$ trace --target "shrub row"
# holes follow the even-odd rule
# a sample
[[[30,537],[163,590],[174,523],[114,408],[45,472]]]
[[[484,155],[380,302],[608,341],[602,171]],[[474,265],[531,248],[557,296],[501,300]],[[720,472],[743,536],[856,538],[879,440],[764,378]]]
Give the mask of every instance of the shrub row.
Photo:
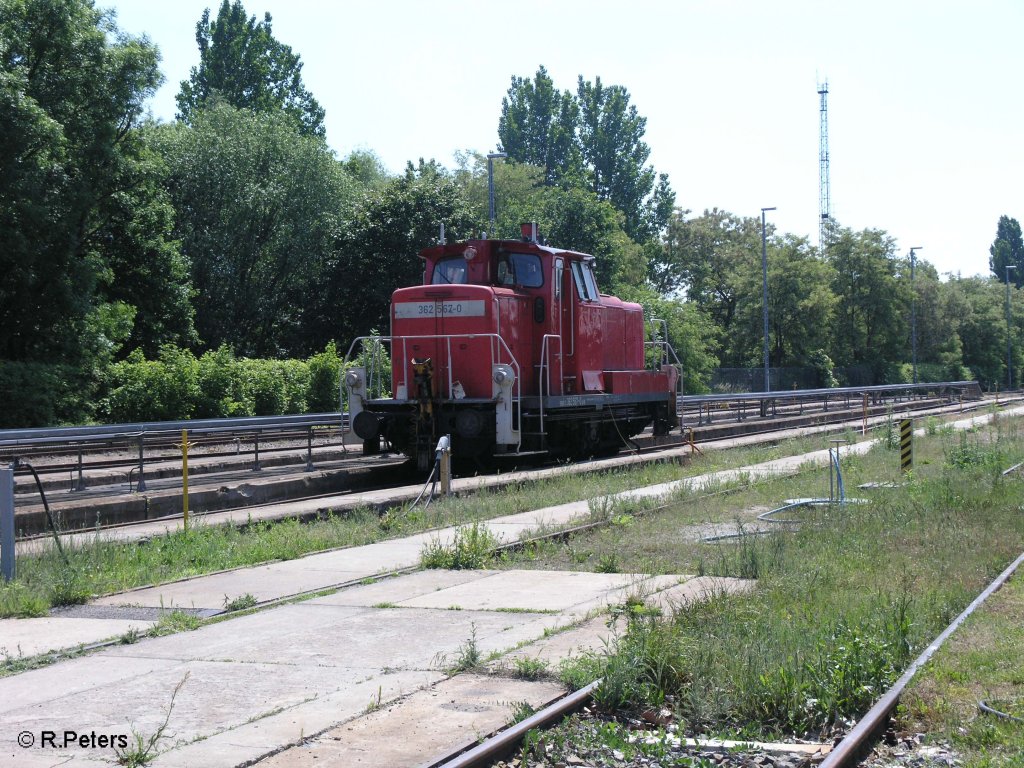
[[[220,418],[334,411],[339,409],[339,377],[342,362],[332,341],[324,351],[306,360],[270,360],[238,358],[225,346],[196,358],[190,351],[170,346],[164,346],[156,360],[148,360],[139,352],[133,352],[126,360],[112,365],[107,374],[107,394],[100,404],[100,418],[113,423],[172,420],[195,418]]]

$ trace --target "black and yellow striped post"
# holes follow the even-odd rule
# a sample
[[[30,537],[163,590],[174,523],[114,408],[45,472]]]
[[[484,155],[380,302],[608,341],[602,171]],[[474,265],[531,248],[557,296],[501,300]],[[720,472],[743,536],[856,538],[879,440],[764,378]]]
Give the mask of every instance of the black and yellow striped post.
[[[902,472],[910,472],[913,468],[913,435],[912,420],[908,419],[900,420],[900,459]]]

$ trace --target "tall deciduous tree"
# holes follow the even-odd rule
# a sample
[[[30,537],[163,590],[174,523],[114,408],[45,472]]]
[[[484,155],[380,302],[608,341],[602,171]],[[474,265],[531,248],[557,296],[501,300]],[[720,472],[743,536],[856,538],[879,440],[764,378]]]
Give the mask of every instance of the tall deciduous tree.
[[[133,304],[143,301],[129,286],[103,294],[104,287],[140,266],[149,253],[170,264],[177,258],[174,245],[159,228],[149,229],[146,221],[160,205],[158,195],[146,181],[148,174],[138,131],[143,102],[160,83],[157,50],[144,38],[133,38],[118,31],[111,13],[98,11],[89,0],[3,0],[0,8],[0,200],[0,357],[17,360],[33,358],[89,364],[90,356],[111,354],[132,328]],[[146,245],[139,251],[125,250],[118,237],[133,230]],[[187,332],[187,316],[175,331]]]
[[[263,112],[283,111],[293,118],[305,134],[324,136],[324,110],[305,87],[301,77],[302,64],[299,56],[273,36],[271,15],[266,13],[262,22],[247,16],[240,0],[223,0],[215,20],[211,21],[209,8],[205,10],[196,28],[196,39],[200,54],[200,65],[192,68],[189,80],[183,81],[177,99],[180,118],[186,122],[194,120],[197,112],[219,99],[237,108]]]
[[[774,366],[807,366],[814,351],[826,349],[831,341],[833,320],[837,299],[831,289],[833,268],[819,259],[805,238],[787,236],[773,240],[768,251],[768,284],[769,350],[770,364]],[[763,346],[763,274],[760,259],[743,261],[741,282],[737,290],[737,316],[731,343],[735,351],[742,350],[748,362],[761,362]]]
[[[580,76],[578,80],[577,97],[580,108],[579,134],[581,150],[590,175],[590,187],[600,199],[607,199],[625,215],[625,229],[634,239],[643,240],[657,232],[657,222],[652,221],[649,199],[654,190],[656,176],[652,167],[646,165],[651,151],[643,139],[646,128],[646,118],[639,115],[626,89],[619,85],[605,86],[599,76],[591,83]]]
[[[498,130],[501,146],[513,161],[544,167],[546,183],[550,186],[587,188],[601,200],[607,200],[624,215],[623,226],[629,237],[642,244],[656,235],[667,225],[676,198],[666,175],[657,175],[652,167],[646,165],[651,150],[643,140],[647,122],[632,104],[627,90],[619,85],[605,86],[599,77],[592,83],[579,76],[576,94],[558,91],[543,65],[532,80],[514,76],[504,101]]]
[[[308,354],[326,341],[309,334],[310,315],[318,293],[324,290],[342,216],[351,205],[353,185],[341,165],[319,137],[299,136],[292,121],[281,113],[255,113],[220,104],[195,115],[192,127],[180,123],[162,127],[161,150],[169,169],[168,183],[178,214],[177,234],[191,263],[196,300],[196,325],[202,341],[214,348],[226,343],[244,355]]]
[[[847,229],[839,229],[829,246],[827,259],[834,269],[833,289],[838,299],[832,358],[840,365],[858,364],[869,365],[878,373],[885,364],[901,361],[908,333],[910,297],[909,286],[902,285],[897,276],[900,266],[896,255],[895,241],[881,230],[866,230],[856,233]]]
[[[955,278],[949,282],[950,291],[958,294],[962,301],[959,334],[963,347],[963,362],[983,385],[990,388],[1004,385],[1006,380],[1006,341],[1005,288],[996,279],[977,277]],[[1019,365],[1020,355],[1019,335],[1015,334],[1014,350],[1018,351],[1014,365]]]
[[[751,217],[743,218],[715,208],[697,217],[686,219],[687,211],[678,211],[668,225],[664,247],[658,255],[658,260],[650,265],[649,274],[656,288],[665,294],[685,289],[687,296],[703,310],[728,337],[738,308],[738,291],[743,273],[754,270],[760,251],[760,220]]]
[[[579,175],[581,160],[577,134],[579,108],[571,93],[558,91],[544,67],[540,66],[533,80],[513,76],[510,88],[502,101],[502,111],[498,128],[500,147],[515,162],[538,166],[545,168],[545,182],[550,185],[558,184],[563,179],[571,179]]]
[[[1010,279],[1018,289],[1024,285],[1024,244],[1020,223],[1015,219],[1003,214],[998,221],[996,238],[990,249],[990,268],[993,274],[1000,280],[1006,280],[1006,266],[1014,267],[1009,272]]]

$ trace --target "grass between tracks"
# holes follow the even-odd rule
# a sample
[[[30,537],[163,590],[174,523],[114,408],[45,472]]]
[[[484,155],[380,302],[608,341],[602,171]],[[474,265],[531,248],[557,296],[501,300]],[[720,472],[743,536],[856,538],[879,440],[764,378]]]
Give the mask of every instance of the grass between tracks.
[[[937,740],[953,744],[961,753],[967,768],[985,768],[1005,764],[1024,765],[1024,638],[1024,573],[1019,572],[967,620],[962,627],[935,656],[923,673],[919,674],[905,695],[898,711],[897,724],[903,730],[911,733],[928,732]],[[979,711],[982,700],[991,708],[1021,720],[1008,720]]]
[[[144,543],[134,541],[120,542],[99,532],[88,542],[65,546],[69,560],[68,566],[48,545],[41,554],[19,556],[16,581],[0,585],[0,618],[43,616],[51,607],[84,603],[93,596],[227,569],[298,557],[310,553],[402,536],[446,525],[466,523],[620,491],[725,468],[733,467],[821,448],[822,437],[806,437],[726,451],[710,451],[687,466],[676,464],[652,464],[629,469],[584,475],[572,474],[535,482],[523,482],[504,489],[486,490],[461,498],[435,502],[426,509],[394,509],[381,516],[367,509],[345,512],[305,524],[292,520],[224,526],[203,525],[200,517],[190,531],[156,536]]]
[[[562,542],[539,544],[501,558],[508,566],[652,573],[693,573],[758,579],[758,589],[743,595],[719,594],[667,617],[635,612],[605,654],[581,657],[562,669],[563,680],[578,685],[603,676],[595,701],[606,712],[632,713],[665,707],[690,731],[761,739],[792,735],[823,739],[865,710],[937,634],[1024,548],[1024,520],[1020,473],[1004,478],[1000,471],[1024,457],[1024,436],[1019,419],[1000,418],[992,425],[965,435],[937,428],[915,444],[916,470],[904,487],[853,492],[857,483],[895,478],[898,453],[883,446],[843,462],[847,494],[870,497],[870,503],[800,510],[801,527],[710,544],[699,542],[700,536],[728,524],[751,527],[755,514],[795,497],[827,495],[827,470],[698,499],[681,499],[652,514],[632,515],[626,507],[616,510],[611,525]],[[990,679],[994,699],[1010,698],[1019,711],[1022,648],[1019,614],[991,627],[989,652],[945,676],[974,681]],[[971,749],[997,741],[1018,756],[1022,737],[993,736],[1010,725],[977,724],[958,709],[940,704],[952,682],[945,681],[922,694],[912,714],[939,738],[950,732]],[[1005,653],[999,672],[986,679],[980,669]],[[558,741],[558,733],[541,740],[549,745]]]

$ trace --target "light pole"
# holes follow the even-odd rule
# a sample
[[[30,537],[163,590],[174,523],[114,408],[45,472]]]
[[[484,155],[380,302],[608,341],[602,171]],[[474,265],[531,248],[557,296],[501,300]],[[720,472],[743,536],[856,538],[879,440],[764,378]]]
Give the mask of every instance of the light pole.
[[[911,278],[912,300],[912,376],[914,385],[918,383],[917,370],[917,338],[916,305],[915,270],[916,264],[916,251],[924,248],[922,247],[910,247]]]
[[[766,211],[776,211],[776,207],[761,208],[762,230],[762,262],[763,284],[762,288],[763,312],[763,347],[764,369],[764,392],[770,392],[769,344],[768,292],[766,241]]]
[[[1009,270],[1018,268],[1015,265],[1005,265],[1006,299],[1007,340],[1007,366],[1008,370],[1007,389],[1012,389],[1013,378],[1012,373],[1012,356],[1011,333],[1010,283],[1009,280]]]
[[[495,205],[493,175],[493,163],[494,159],[507,157],[507,153],[499,152],[487,154],[488,166],[488,188],[489,210],[490,232],[491,236],[494,236],[495,224]]]

